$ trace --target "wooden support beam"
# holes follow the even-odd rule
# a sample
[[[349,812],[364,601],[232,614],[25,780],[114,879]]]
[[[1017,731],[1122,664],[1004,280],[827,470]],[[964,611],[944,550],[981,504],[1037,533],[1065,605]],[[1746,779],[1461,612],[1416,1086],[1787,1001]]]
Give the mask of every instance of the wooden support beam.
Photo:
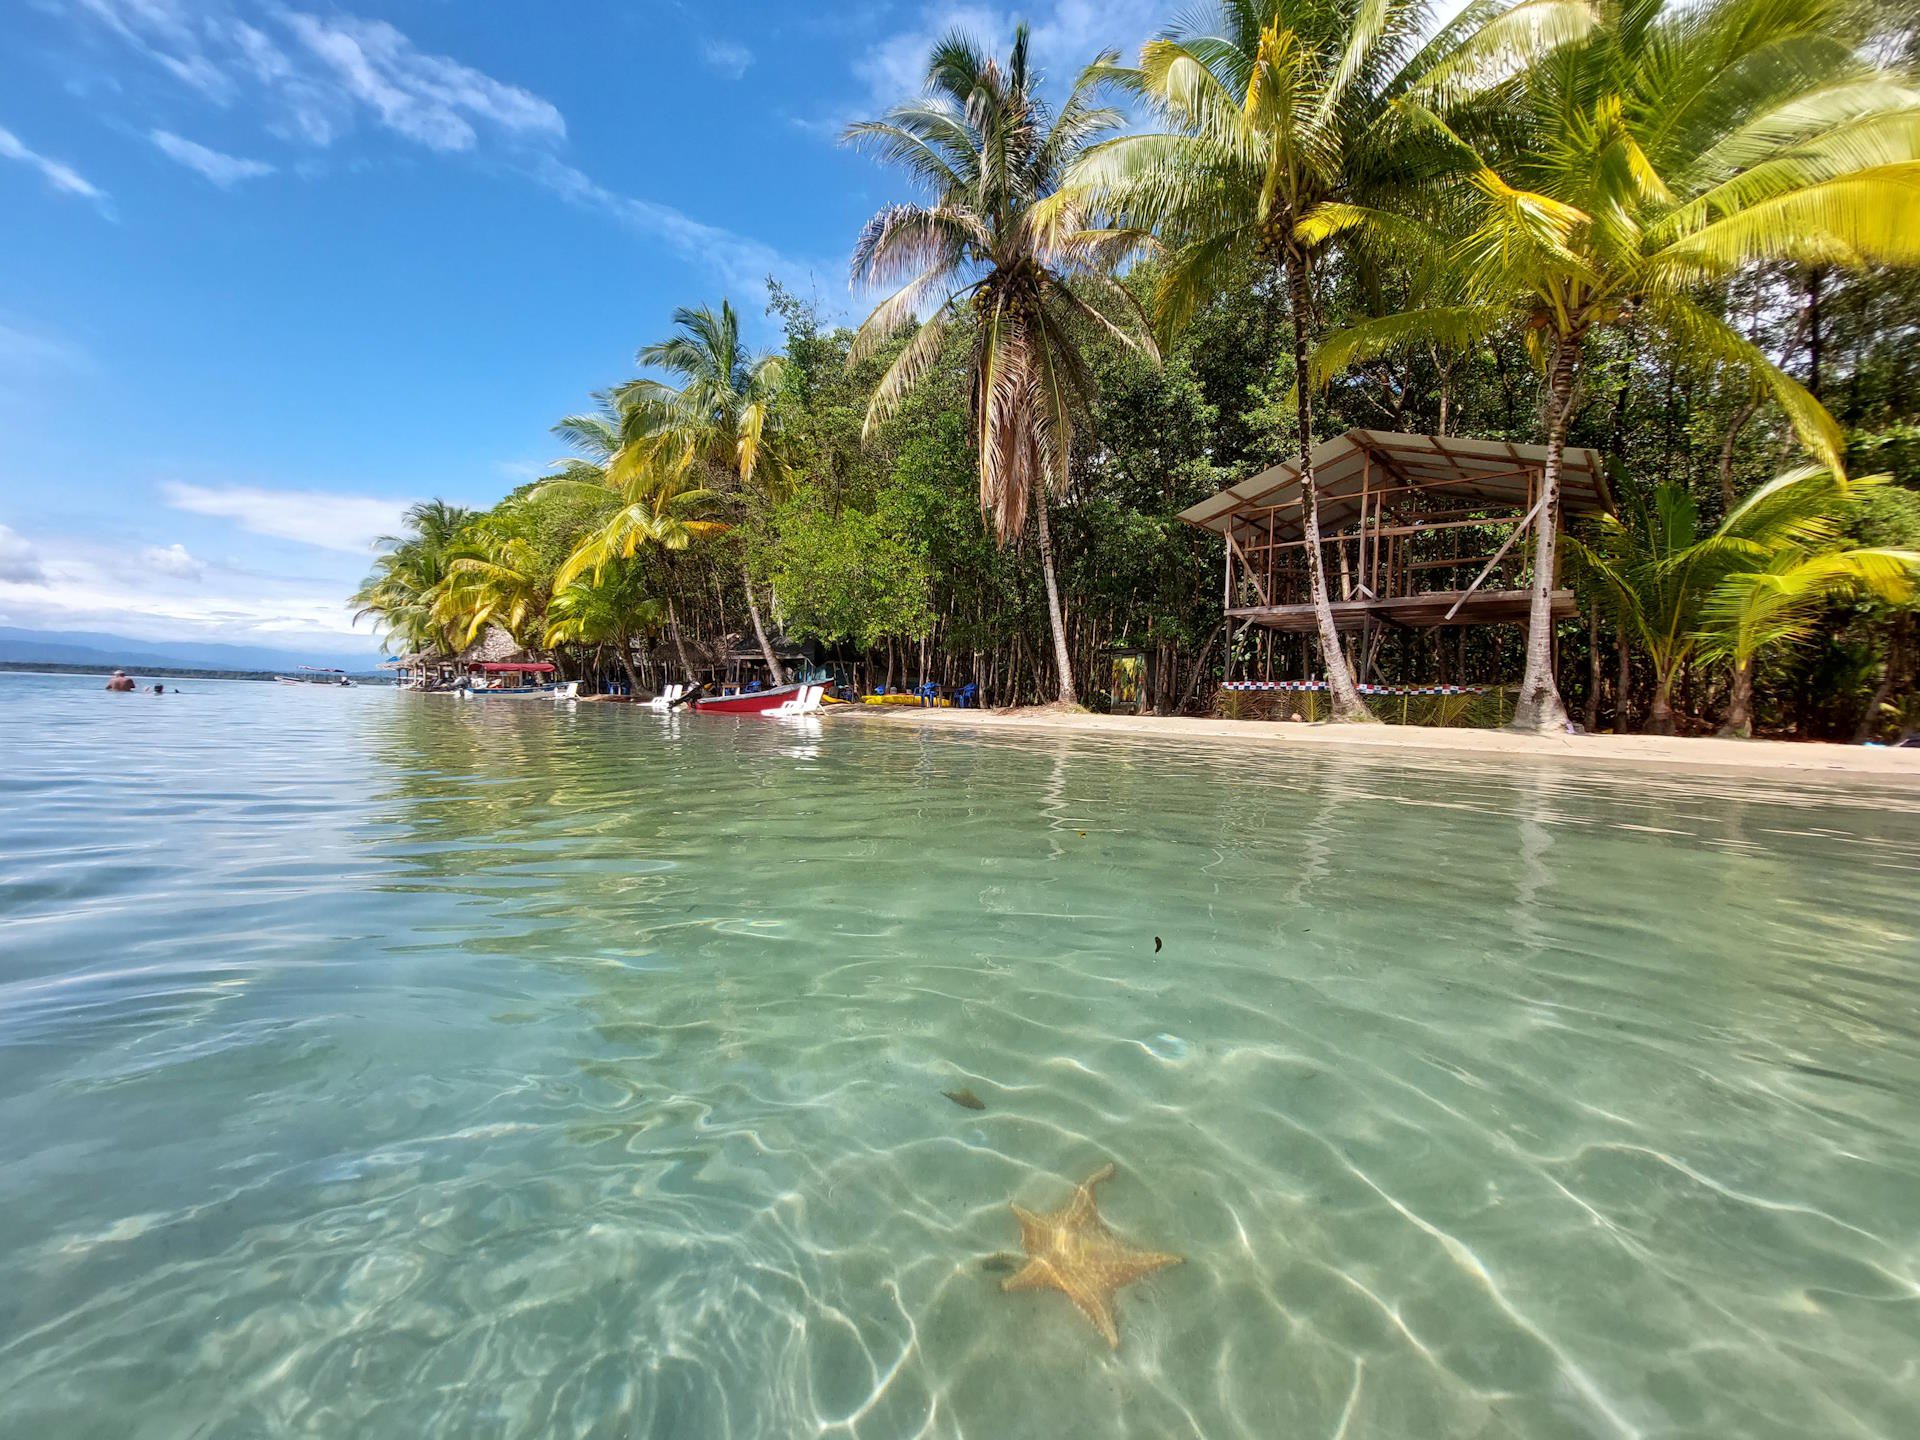
[[[1544,505],[1546,497],[1543,493],[1527,514],[1514,528],[1500,548],[1468,588],[1446,613],[1445,619],[1451,621],[1461,608],[1485,580],[1516,540],[1538,516]]]

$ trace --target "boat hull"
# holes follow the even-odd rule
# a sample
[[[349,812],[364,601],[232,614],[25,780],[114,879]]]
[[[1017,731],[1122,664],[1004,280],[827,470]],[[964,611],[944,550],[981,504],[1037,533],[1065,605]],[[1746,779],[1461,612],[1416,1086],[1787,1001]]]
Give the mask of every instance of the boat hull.
[[[818,683],[797,683],[770,689],[695,699],[692,707],[700,714],[736,715],[791,715],[815,713],[820,709],[824,686]]]

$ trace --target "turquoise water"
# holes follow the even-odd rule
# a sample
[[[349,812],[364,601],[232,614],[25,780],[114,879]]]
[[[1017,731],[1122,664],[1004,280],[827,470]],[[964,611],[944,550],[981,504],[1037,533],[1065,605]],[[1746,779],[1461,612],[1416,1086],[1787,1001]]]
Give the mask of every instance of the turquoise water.
[[[0,674],[0,1437],[964,1437],[1913,1436],[1920,1424],[1920,815],[1913,794],[1340,755],[1237,755],[1028,735],[929,734],[875,719],[771,722],[186,680],[179,697],[105,696],[98,681]],[[1019,1246],[1008,1202],[1049,1210],[1109,1160],[1102,1212],[1125,1239],[1187,1259],[1121,1292],[1115,1352],[1060,1293],[1001,1294],[994,1257]]]

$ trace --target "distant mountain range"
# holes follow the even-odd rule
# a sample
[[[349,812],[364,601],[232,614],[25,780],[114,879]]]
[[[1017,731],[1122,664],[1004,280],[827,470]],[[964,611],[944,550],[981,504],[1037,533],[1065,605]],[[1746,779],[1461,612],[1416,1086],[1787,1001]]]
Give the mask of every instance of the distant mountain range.
[[[0,663],[97,665],[104,669],[166,668],[247,671],[283,671],[302,665],[338,668],[359,674],[375,670],[382,656],[372,647],[350,651],[297,650],[218,643],[144,640],[96,632],[56,632],[0,627]]]

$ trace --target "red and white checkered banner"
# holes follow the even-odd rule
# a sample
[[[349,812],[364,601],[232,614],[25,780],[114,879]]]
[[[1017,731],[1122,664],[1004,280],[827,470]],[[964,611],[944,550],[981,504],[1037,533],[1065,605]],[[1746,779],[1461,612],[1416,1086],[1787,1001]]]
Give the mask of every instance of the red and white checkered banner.
[[[1475,695],[1486,693],[1489,687],[1452,685],[1404,686],[1361,684],[1356,687],[1362,695],[1391,696]],[[1328,687],[1324,680],[1243,680],[1226,682],[1222,689],[1239,692],[1324,692]]]

